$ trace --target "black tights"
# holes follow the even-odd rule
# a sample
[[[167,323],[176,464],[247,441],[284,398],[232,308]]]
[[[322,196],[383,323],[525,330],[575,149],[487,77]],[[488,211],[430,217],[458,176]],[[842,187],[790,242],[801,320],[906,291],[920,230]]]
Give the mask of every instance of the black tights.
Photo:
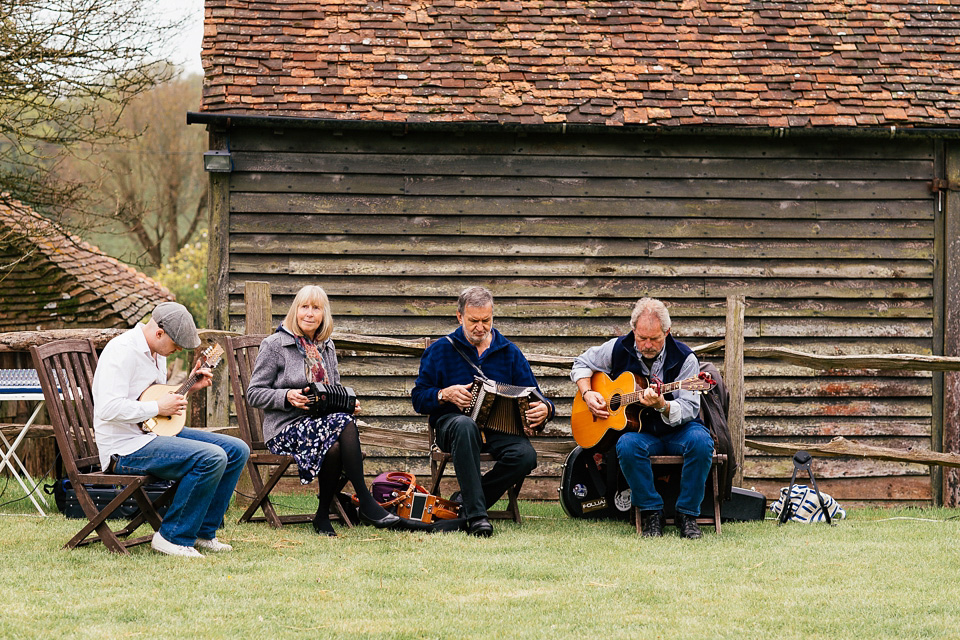
[[[328,450],[317,478],[319,483],[318,494],[319,504],[317,514],[319,520],[329,519],[329,507],[339,485],[340,475],[344,474],[353,486],[359,501],[359,509],[366,516],[372,519],[380,519],[386,515],[386,511],[375,501],[366,485],[364,476],[360,441],[356,424],[352,421],[342,431],[337,442]]]

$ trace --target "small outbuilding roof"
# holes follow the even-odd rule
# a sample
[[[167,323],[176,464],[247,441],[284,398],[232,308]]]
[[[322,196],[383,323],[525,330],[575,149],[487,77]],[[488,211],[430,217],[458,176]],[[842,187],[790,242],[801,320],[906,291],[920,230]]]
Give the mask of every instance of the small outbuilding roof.
[[[132,327],[160,302],[175,299],[170,291],[146,275],[105,254],[99,249],[66,232],[58,225],[19,202],[0,199],[0,317],[0,331],[30,330],[85,327]]]
[[[960,7],[949,0],[858,2],[846,0],[775,1],[739,0],[622,1],[564,0],[484,1],[478,0],[333,0],[328,2],[207,0],[203,56],[205,77],[202,111],[340,119],[419,122],[568,123],[610,125],[813,127],[955,127],[960,125]]]

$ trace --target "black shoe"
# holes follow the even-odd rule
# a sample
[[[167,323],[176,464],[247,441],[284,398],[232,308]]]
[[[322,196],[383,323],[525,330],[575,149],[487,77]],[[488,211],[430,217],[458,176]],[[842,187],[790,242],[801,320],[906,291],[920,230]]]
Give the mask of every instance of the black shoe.
[[[471,519],[467,531],[469,535],[480,537],[490,537],[493,533],[493,529],[492,525],[487,517],[483,516]]]
[[[641,519],[641,535],[644,537],[663,537],[663,513],[660,509],[653,511],[642,511],[640,515]]]
[[[431,528],[431,533],[444,533],[462,531],[468,531],[468,521],[464,518],[456,518],[454,519],[444,519],[435,521]]]
[[[426,523],[419,520],[415,520],[404,518],[400,518],[400,522],[395,528],[399,530],[407,531],[432,532],[433,528],[433,524]]]
[[[394,514],[387,512],[382,518],[378,519],[371,518],[368,516],[361,510],[359,513],[359,519],[362,523],[374,526],[379,529],[389,529],[395,527],[401,523],[401,518]]]
[[[462,495],[460,491],[458,490],[453,493],[450,498],[450,501],[455,503],[462,504]]]
[[[336,537],[337,535],[328,517],[321,517],[319,514],[313,519],[312,524],[316,534],[331,537]]]
[[[702,533],[698,525],[694,516],[692,516],[678,512],[676,515],[676,525],[680,531],[681,537],[688,539],[699,539],[702,537]]]

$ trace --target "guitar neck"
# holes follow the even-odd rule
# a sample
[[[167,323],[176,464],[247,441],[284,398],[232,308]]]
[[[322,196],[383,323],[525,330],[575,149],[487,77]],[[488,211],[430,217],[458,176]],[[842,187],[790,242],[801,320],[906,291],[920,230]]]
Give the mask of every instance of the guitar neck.
[[[185,382],[175,391],[176,394],[186,396],[188,391],[193,387],[200,378],[200,374],[194,373],[193,375],[189,376]]]
[[[641,389],[627,394],[623,394],[621,403],[623,406],[639,402],[645,389]],[[660,390],[661,395],[667,393],[682,389],[683,381],[677,381],[675,382],[662,384]]]

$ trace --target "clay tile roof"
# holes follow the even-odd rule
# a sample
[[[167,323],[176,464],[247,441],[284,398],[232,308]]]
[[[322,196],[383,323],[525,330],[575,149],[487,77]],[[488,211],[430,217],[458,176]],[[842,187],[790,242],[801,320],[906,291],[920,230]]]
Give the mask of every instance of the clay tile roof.
[[[175,299],[170,291],[146,275],[105,254],[99,249],[66,232],[57,225],[19,202],[0,199],[0,260],[4,268],[0,272],[0,331],[71,326],[122,327],[134,326],[159,302]]]
[[[329,0],[321,3],[292,0],[207,0],[203,54],[205,77],[202,111],[360,120],[531,123],[641,124],[671,126],[745,125],[779,127],[826,126],[955,126],[960,124],[960,7],[948,0],[892,0],[883,2],[728,0],[638,0],[632,1],[558,0],[491,1],[471,0]]]

